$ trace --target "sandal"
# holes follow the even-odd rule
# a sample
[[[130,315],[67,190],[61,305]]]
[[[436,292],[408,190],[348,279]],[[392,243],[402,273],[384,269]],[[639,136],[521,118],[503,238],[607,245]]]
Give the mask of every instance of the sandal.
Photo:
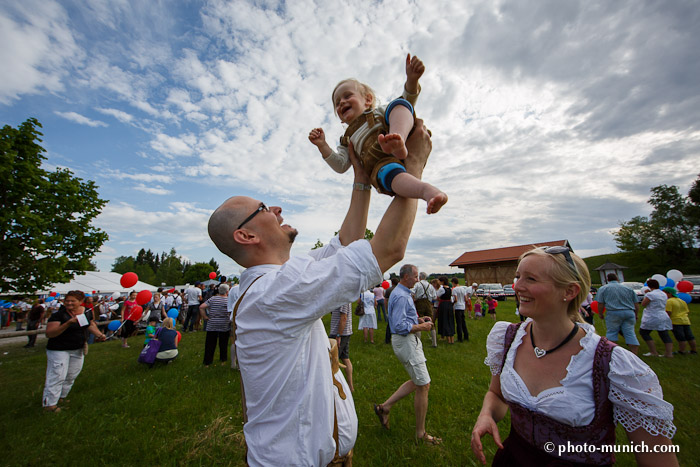
[[[416,438],[416,444],[423,444],[431,446],[435,446],[440,444],[442,443],[442,439],[435,436],[429,435],[426,431],[421,438],[417,437]]]
[[[385,414],[382,406],[377,404],[374,404],[374,410],[376,415],[378,416],[380,423],[384,428],[388,430],[389,428],[389,420],[388,413]]]
[[[59,399],[58,403],[61,404],[69,404],[70,402],[70,400],[61,398],[62,399]]]
[[[45,409],[44,410],[48,412],[57,413],[61,412],[61,408],[60,408],[57,406],[47,406],[43,408]]]

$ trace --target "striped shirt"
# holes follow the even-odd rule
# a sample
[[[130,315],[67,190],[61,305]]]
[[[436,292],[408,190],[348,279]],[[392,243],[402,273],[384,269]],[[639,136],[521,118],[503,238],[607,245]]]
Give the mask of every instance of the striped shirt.
[[[347,336],[352,335],[352,308],[350,304],[346,304],[332,311],[331,315],[330,336],[336,336],[338,335],[343,336]],[[338,328],[340,320],[341,314],[346,314],[347,318],[344,330],[338,334]]]
[[[209,320],[207,324],[207,331],[212,331],[225,332],[230,330],[230,315],[227,308],[227,304],[228,300],[226,296],[220,295],[215,295],[207,300]]]

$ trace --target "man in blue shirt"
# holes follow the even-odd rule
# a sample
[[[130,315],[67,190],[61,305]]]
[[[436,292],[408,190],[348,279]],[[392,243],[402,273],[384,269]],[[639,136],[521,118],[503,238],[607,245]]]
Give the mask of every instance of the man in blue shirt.
[[[427,411],[430,380],[420,337],[420,331],[430,331],[433,326],[430,317],[418,317],[410,290],[418,280],[418,270],[416,266],[409,264],[404,264],[400,270],[400,281],[391,294],[389,300],[389,321],[392,331],[392,346],[395,354],[410,376],[409,380],[404,383],[382,404],[375,404],[374,409],[381,423],[385,428],[389,429],[389,413],[393,405],[400,400],[415,391],[414,404],[416,423],[416,439],[428,445],[437,445],[443,441],[439,438],[428,434],[425,430],[425,422]]]
[[[596,300],[599,305],[599,315],[603,314],[603,307],[605,307],[606,338],[611,341],[617,342],[619,332],[621,331],[631,352],[637,355],[639,346],[639,342],[635,333],[635,327],[636,317],[638,310],[638,304],[636,294],[634,290],[619,283],[617,275],[610,272],[607,276],[608,283],[599,289],[596,295]]]

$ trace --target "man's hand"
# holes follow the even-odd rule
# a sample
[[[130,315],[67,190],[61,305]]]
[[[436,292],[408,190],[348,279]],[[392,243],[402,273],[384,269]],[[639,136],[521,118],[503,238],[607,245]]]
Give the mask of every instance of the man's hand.
[[[406,62],[406,75],[407,77],[405,87],[407,92],[411,94],[415,94],[419,91],[418,85],[418,81],[425,71],[425,67],[422,61],[415,56],[411,57],[411,55],[407,53]]]
[[[415,121],[414,131],[405,143],[409,154],[404,163],[408,172],[415,177],[420,179],[428,158],[432,149],[432,144],[429,132],[426,128],[422,119],[417,118]]]
[[[354,172],[354,181],[357,183],[362,183],[368,185],[372,183],[369,176],[366,172],[359,158],[354,151],[354,146],[350,141],[348,144],[348,153]]]

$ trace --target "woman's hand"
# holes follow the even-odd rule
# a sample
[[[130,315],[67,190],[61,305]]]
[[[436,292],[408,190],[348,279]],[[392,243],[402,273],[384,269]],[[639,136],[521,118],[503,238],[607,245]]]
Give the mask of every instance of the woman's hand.
[[[499,431],[495,420],[490,416],[486,414],[480,414],[473,429],[471,439],[471,444],[472,450],[476,457],[486,466],[486,459],[483,451],[483,447],[480,439],[487,433],[491,434],[497,446],[501,449],[503,449]]]

